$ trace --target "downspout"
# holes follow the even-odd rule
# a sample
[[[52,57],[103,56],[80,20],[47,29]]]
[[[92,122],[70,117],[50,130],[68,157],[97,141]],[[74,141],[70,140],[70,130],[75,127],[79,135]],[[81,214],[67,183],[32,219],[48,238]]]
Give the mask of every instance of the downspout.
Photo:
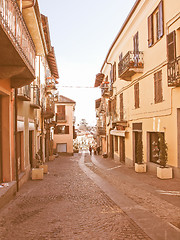
[[[16,179],[17,193],[19,190],[19,180],[18,167],[18,163],[17,148],[17,144],[18,146],[17,139],[17,88],[15,88],[15,93],[14,104],[15,110],[14,114],[15,120],[14,118],[15,122],[14,120],[15,124],[15,127],[14,125],[15,129],[14,133],[15,135],[15,155],[16,171]]]

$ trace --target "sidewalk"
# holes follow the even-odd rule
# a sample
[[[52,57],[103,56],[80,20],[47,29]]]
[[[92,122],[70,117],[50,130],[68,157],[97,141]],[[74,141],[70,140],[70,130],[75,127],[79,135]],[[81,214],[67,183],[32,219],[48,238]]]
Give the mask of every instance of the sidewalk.
[[[111,184],[117,188],[118,190],[141,206],[145,208],[150,212],[154,214],[170,224],[176,229],[180,232],[180,179],[174,179],[164,180],[158,179],[155,175],[148,173],[136,173],[132,167],[130,168],[126,166],[122,163],[116,163],[113,159],[109,158],[103,158],[100,156],[94,155],[90,158],[86,156],[85,164],[93,171],[103,178],[104,178]]]

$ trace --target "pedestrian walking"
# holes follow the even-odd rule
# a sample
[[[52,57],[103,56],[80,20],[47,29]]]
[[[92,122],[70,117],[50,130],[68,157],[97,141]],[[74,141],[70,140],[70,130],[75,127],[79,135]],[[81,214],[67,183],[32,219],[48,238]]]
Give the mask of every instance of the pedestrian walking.
[[[101,154],[100,153],[100,146],[98,146],[97,149],[97,155]]]
[[[89,148],[90,156],[92,153],[92,148],[90,144]]]

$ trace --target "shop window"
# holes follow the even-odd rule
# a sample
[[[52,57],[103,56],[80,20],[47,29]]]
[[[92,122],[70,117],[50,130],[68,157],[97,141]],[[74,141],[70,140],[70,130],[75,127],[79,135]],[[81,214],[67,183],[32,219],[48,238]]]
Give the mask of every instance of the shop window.
[[[150,47],[161,38],[164,34],[164,29],[163,12],[163,1],[160,1],[159,5],[158,6],[154,11],[148,18],[148,47]]]

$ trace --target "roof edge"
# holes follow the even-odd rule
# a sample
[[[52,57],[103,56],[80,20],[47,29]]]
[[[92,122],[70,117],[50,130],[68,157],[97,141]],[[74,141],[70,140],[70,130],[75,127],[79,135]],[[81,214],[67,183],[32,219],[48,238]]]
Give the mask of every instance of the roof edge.
[[[100,71],[101,73],[106,63],[111,51],[119,37],[122,32],[130,19],[133,14],[141,1],[142,0],[136,0],[136,1],[133,6],[124,22],[120,30],[115,38],[115,39],[112,44],[111,47],[110,47],[105,59]]]

